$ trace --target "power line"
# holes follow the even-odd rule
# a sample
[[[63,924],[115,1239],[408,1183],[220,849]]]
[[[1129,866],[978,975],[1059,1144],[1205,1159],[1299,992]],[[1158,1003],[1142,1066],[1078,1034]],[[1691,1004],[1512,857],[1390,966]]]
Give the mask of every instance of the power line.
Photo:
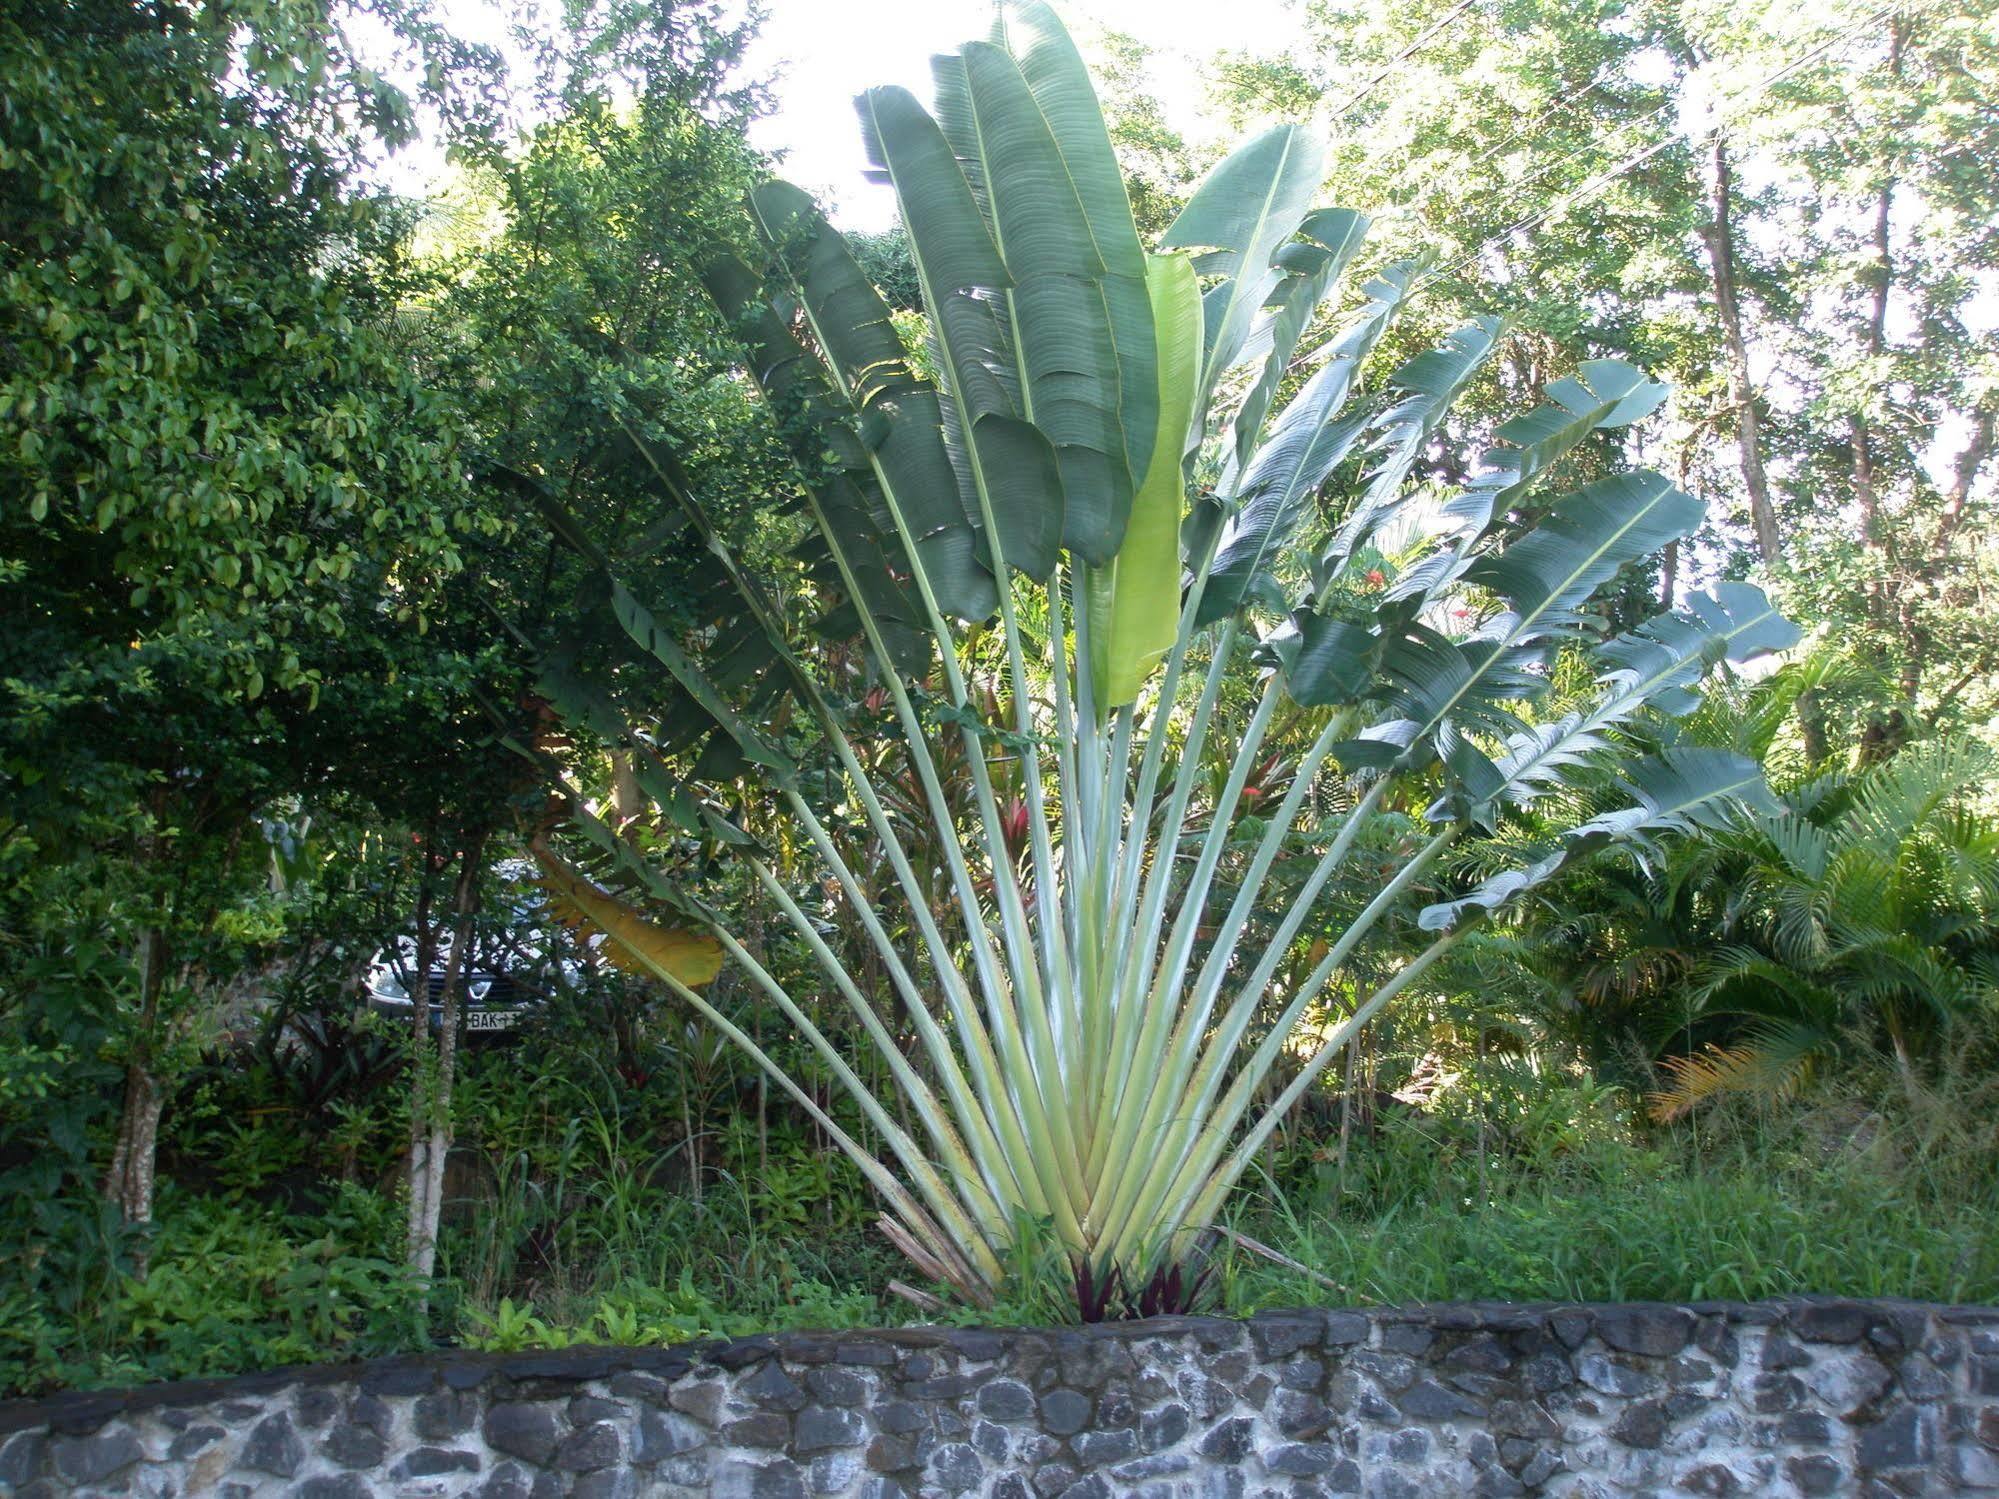
[[[1522,219],[1483,242],[1469,254],[1425,278],[1416,291],[1424,290],[1484,256],[1487,252],[1525,230],[1534,228],[1605,188],[1627,172],[1676,143],[1690,139],[1677,130],[1580,185],[1544,210]],[[1751,85],[1729,103],[1735,103],[1764,94],[1777,83],[1826,52],[1849,41],[1891,13],[1888,7],[1872,12],[1850,28],[1831,37]],[[1719,133],[1735,122],[1717,118],[1712,130]]]
[[[1343,117],[1366,98],[1402,64],[1446,29],[1471,7],[1475,0],[1460,0],[1459,4],[1419,35],[1358,91],[1328,115],[1329,121],[1335,121]]]

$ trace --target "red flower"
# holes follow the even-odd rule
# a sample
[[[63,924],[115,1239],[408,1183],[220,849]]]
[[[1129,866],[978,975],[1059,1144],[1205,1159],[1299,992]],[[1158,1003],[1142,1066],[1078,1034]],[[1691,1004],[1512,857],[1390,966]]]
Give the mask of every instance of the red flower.
[[[1014,797],[1001,810],[1000,819],[1003,836],[1010,845],[1017,844],[1026,836],[1029,824],[1029,810],[1023,798]]]

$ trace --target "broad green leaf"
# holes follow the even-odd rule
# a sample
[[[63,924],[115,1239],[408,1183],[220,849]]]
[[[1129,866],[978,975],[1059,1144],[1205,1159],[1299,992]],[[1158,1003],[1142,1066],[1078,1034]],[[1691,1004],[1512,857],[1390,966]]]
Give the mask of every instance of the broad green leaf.
[[[1184,503],[1182,455],[1187,424],[1191,421],[1201,348],[1201,298],[1191,262],[1178,255],[1152,257],[1148,277],[1157,340],[1155,365],[1159,378],[1158,427],[1144,481],[1136,495],[1121,547],[1110,566],[1090,573],[1091,640],[1094,678],[1100,705],[1106,710],[1134,701],[1144,682],[1174,643],[1180,610],[1180,526]]]
[[[1241,357],[1246,360],[1263,359],[1260,374],[1234,417],[1235,438],[1232,453],[1232,468],[1245,465],[1262,432],[1263,422],[1307,324],[1328,299],[1365,239],[1370,222],[1367,216],[1351,210],[1334,208],[1316,211],[1306,217],[1300,229],[1315,243],[1285,245],[1275,257],[1285,274],[1250,333]]]
[[[1369,445],[1374,456],[1364,492],[1332,540],[1324,559],[1325,570],[1338,575],[1396,507],[1409,472],[1434,431],[1495,350],[1504,326],[1498,318],[1481,317],[1455,331],[1443,344],[1408,361],[1388,381],[1389,402],[1374,423],[1375,435]]]
[[[1162,247],[1203,251],[1195,269],[1224,278],[1204,296],[1204,358],[1197,390],[1194,440],[1198,440],[1219,377],[1237,361],[1248,338],[1251,323],[1281,275],[1273,259],[1296,232],[1323,177],[1323,148],[1304,126],[1286,124],[1264,132],[1233,152],[1206,177],[1162,239]]]
[[[1561,848],[1530,864],[1494,875],[1465,896],[1424,908],[1418,924],[1427,931],[1454,929],[1469,920],[1486,917],[1521,898],[1582,857],[1613,843],[1644,843],[1653,835],[1715,825],[1739,807],[1774,813],[1776,805],[1757,762],[1732,750],[1696,748],[1667,751],[1632,763],[1620,781],[1635,805],[1588,821],[1562,835]]]
[[[992,413],[979,417],[972,434],[992,514],[996,548],[1007,566],[1035,580],[1045,581],[1056,567],[1062,542],[1063,490],[1055,451],[1043,433],[1030,423]]]

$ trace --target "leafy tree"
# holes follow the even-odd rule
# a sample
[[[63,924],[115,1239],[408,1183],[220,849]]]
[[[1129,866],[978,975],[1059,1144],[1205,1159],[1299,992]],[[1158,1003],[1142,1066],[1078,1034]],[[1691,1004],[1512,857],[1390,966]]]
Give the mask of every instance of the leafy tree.
[[[1973,618],[1988,570],[1992,437],[1989,338],[1975,296],[1992,253],[1988,130],[1994,7],[1907,13],[1574,0],[1541,7],[1307,7],[1304,45],[1283,58],[1223,57],[1218,101],[1239,116],[1312,108],[1335,132],[1336,179],[1396,245],[1437,247],[1444,272],[1425,292],[1440,319],[1520,304],[1513,354],[1525,383],[1572,358],[1615,353],[1670,377],[1679,389],[1654,450],[1681,480],[1722,501],[1697,557],[1668,552],[1661,594],[1670,601],[1688,564],[1738,573],[1758,565],[1867,672],[1848,672],[1837,696],[1808,693],[1798,705],[1807,754],[1823,762],[1848,745],[1875,756],[1928,729],[1984,723],[1992,664]]]
[[[394,293],[390,219],[344,184],[367,140],[405,137],[413,104],[352,57],[315,7],[235,14],[80,0],[0,15],[0,198],[11,230],[0,252],[0,576],[0,724],[8,838],[39,861],[77,859],[112,897],[112,929],[132,957],[110,1044],[125,1062],[125,1106],[107,1189],[131,1224],[150,1217],[153,1146],[168,1063],[216,980],[213,919],[246,879],[262,878],[254,811],[321,773],[301,744],[323,671],[317,654],[357,619],[417,629],[478,526],[448,413],[421,386],[383,329]],[[469,63],[411,15],[411,34],[460,66]],[[45,880],[9,889],[22,905],[47,898]],[[435,101],[470,120],[455,90]]]

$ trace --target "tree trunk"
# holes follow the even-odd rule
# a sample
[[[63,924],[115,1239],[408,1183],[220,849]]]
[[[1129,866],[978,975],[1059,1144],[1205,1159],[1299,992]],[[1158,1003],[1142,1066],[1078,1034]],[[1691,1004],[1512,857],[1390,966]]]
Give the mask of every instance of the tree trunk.
[[[1742,321],[1732,219],[1732,172],[1721,135],[1717,131],[1712,148],[1713,170],[1711,220],[1702,232],[1709,254],[1713,288],[1727,356],[1727,373],[1730,401],[1736,417],[1740,464],[1759,552],[1766,566],[1774,566],[1781,557],[1781,539],[1762,456],[1758,397],[1750,377],[1748,356]]]
[[[140,1228],[152,1222],[156,1169],[158,1128],[165,1099],[154,1065],[154,1049],[168,954],[165,932],[159,925],[142,929],[138,943],[139,1011],[132,1050],[128,1058],[118,1134],[102,1194],[119,1208],[121,1220],[127,1228]],[[147,1247],[141,1242],[134,1251],[133,1270],[142,1279],[146,1271]]]
[[[445,1166],[452,1141],[451,1102],[462,995],[470,959],[486,833],[474,832],[461,850],[452,899],[451,950],[442,987],[440,1027],[434,1073],[417,1095],[410,1163],[411,1206],[409,1232],[409,1266],[419,1276],[427,1281],[434,1273]],[[422,1017],[427,1024],[427,973]]]

